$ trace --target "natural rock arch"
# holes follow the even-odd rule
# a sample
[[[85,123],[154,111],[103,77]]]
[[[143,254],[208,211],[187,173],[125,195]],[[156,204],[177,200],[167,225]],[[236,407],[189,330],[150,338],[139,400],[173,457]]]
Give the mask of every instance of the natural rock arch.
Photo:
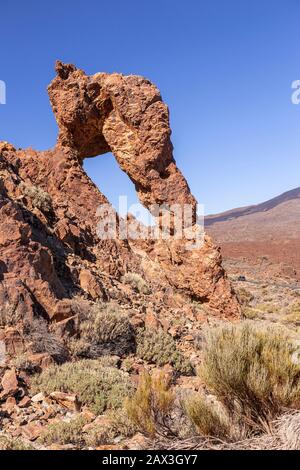
[[[172,144],[170,138],[169,113],[168,108],[163,102],[159,91],[151,82],[140,76],[98,73],[89,77],[81,70],[70,64],[64,64],[58,61],[56,65],[57,77],[53,80],[48,89],[51,102],[59,127],[58,145],[76,151],[79,159],[97,156],[111,151],[122,169],[134,183],[138,196],[142,204],[149,209],[153,204],[191,204],[195,221],[196,209],[196,200],[192,195],[185,179],[175,163]]]

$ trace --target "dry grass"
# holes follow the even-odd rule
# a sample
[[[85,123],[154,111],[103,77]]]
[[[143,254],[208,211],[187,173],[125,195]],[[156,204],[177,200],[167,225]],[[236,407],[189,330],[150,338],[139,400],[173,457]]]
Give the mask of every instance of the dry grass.
[[[129,418],[137,428],[147,436],[153,436],[157,434],[168,435],[173,433],[170,426],[172,412],[174,407],[175,397],[174,393],[170,390],[168,382],[162,373],[152,378],[146,371],[141,376],[138,387],[133,397],[127,399],[126,408]]]
[[[227,415],[218,408],[203,394],[199,393],[193,393],[184,401],[184,407],[187,415],[194,425],[198,433],[203,436],[213,436],[219,438],[225,438],[229,437],[230,431],[230,423]]]
[[[293,303],[288,310],[287,315],[281,320],[285,323],[289,323],[298,324],[300,321],[300,302],[298,301],[294,303]]]

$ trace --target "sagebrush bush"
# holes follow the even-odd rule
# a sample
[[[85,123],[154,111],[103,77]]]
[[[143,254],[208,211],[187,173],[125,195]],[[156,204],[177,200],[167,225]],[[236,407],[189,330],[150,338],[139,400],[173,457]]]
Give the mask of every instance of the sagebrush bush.
[[[85,357],[97,357],[106,354],[112,354],[123,355],[135,350],[135,334],[127,316],[122,313],[117,305],[112,303],[97,303],[92,307],[90,311],[81,318],[79,329],[79,338],[71,340],[70,347],[74,355]]]
[[[41,188],[36,186],[30,185],[24,183],[20,183],[20,189],[23,195],[30,199],[31,203],[33,207],[38,209],[45,213],[52,211],[52,200],[50,195]]]
[[[74,362],[69,362],[62,365],[51,366],[32,378],[31,387],[34,393],[41,392],[48,394],[54,391],[60,391],[68,393],[76,393],[81,403],[88,406],[94,413],[99,414],[103,413],[107,409],[114,409],[122,406],[124,400],[127,395],[133,392],[133,388],[126,373],[112,367],[105,367],[98,360],[85,360]]]
[[[88,447],[96,447],[101,445],[108,444],[112,443],[115,438],[122,436],[122,438],[126,438],[131,437],[137,432],[137,428],[134,424],[129,418],[125,410],[121,408],[122,409],[112,410],[107,413],[108,424],[104,426],[100,426],[96,423],[93,423],[89,428],[84,435],[85,442]]]
[[[160,367],[161,367],[167,364],[171,364],[177,374],[186,375],[191,375],[193,371],[190,363],[178,349],[176,343],[172,337],[161,328],[157,330],[148,327],[140,330],[137,335],[137,348],[136,352],[138,357],[148,362],[153,363]]]
[[[83,417],[80,416],[75,418],[70,421],[63,421],[55,422],[47,426],[41,435],[39,439],[43,444],[50,445],[56,443],[63,445],[66,444],[72,444],[81,447],[85,444],[85,440],[82,431],[83,428],[87,422]]]
[[[154,377],[150,376],[146,371],[141,375],[138,387],[134,395],[126,400],[125,407],[129,418],[140,431],[149,436],[153,437],[156,433],[166,435],[172,434],[171,425],[172,420],[171,416],[174,406],[175,396],[169,387],[169,383],[162,373]]]
[[[225,325],[206,331],[206,343],[203,353],[203,360],[200,369],[200,375],[208,387],[225,406],[231,415],[236,414],[249,426],[253,428],[267,426],[271,419],[278,415],[284,407],[296,407],[300,405],[300,365],[295,358],[297,347],[290,336],[289,332],[281,327],[258,325],[248,322],[237,325]]]
[[[128,272],[123,276],[122,280],[125,284],[129,284],[135,290],[139,293],[142,294],[148,295],[152,292],[150,288],[146,282],[140,275],[136,273]]]
[[[0,451],[21,451],[34,450],[34,449],[30,444],[26,443],[20,439],[14,438],[7,436],[0,436]]]

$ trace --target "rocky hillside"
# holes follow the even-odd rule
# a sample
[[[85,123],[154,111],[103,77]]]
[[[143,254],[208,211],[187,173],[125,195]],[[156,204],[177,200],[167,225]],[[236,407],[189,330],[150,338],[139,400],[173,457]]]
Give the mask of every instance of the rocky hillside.
[[[300,216],[300,188],[296,188],[270,200],[257,205],[235,209],[220,214],[208,216],[205,221],[206,229],[220,245],[225,258],[241,259],[245,258],[256,264],[260,258],[267,258],[277,270],[279,274],[285,274],[300,278]]]
[[[93,422],[92,431],[102,429],[108,418],[102,413],[119,408],[136,387],[141,371],[164,367],[172,380],[189,387],[196,383],[195,368],[199,362],[200,352],[195,346],[201,325],[221,319],[237,319],[240,313],[239,303],[223,268],[220,251],[207,235],[202,246],[189,250],[185,231],[182,238],[136,240],[132,237],[102,238],[96,229],[103,220],[97,209],[104,204],[112,211],[109,202],[82,169],[84,160],[112,151],[122,169],[134,183],[141,204],[153,211],[153,204],[189,205],[192,215],[189,233],[196,233],[196,202],[184,177],[174,162],[170,137],[169,114],[157,88],[142,77],[100,73],[90,77],[73,65],[56,62],[57,75],[48,88],[53,110],[59,126],[57,146],[48,151],[22,150],[5,141],[0,142],[0,429],[0,447],[18,447],[20,443],[9,444],[9,439],[21,438],[28,442],[38,442],[37,449],[54,441],[70,447],[95,447],[106,442],[106,437],[73,443],[71,434],[80,436],[78,429]],[[40,436],[54,420],[68,435],[56,439],[52,434],[40,442]],[[68,429],[68,421],[74,417],[75,421]],[[117,216],[116,223],[118,229],[121,222]],[[110,433],[113,419],[110,415]]]

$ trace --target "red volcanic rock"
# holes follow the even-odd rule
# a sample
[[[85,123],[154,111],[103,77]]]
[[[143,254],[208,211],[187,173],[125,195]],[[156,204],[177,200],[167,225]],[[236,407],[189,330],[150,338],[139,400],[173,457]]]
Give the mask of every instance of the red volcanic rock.
[[[239,307],[221,263],[221,254],[207,236],[202,247],[189,250],[185,239],[130,241],[118,238],[103,240],[97,235],[97,208],[108,201],[86,174],[83,168],[84,159],[112,152],[120,166],[134,183],[140,201],[155,214],[152,204],[189,204],[193,214],[192,225],[194,230],[196,202],[173,158],[168,108],[163,102],[158,89],[143,77],[100,73],[90,77],[72,65],[58,62],[56,66],[57,75],[49,87],[50,101],[59,126],[59,135],[56,147],[50,151],[18,150],[6,142],[0,143],[0,302],[12,308],[16,318],[31,318],[36,314],[52,320],[61,321],[75,314],[69,303],[75,298],[81,297],[89,301],[110,299],[112,287],[119,283],[126,272],[138,272],[158,293],[168,288],[203,302],[219,316],[238,316]]]

